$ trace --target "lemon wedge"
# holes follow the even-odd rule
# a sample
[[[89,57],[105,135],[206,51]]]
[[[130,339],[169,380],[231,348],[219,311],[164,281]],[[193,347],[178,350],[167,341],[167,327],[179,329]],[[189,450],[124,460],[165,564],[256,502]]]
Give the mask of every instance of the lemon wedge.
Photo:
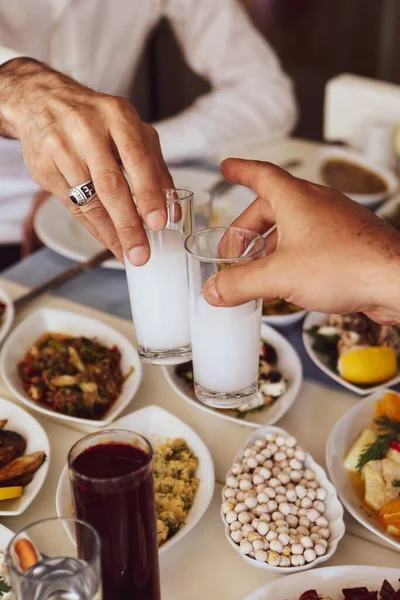
[[[22,486],[11,486],[13,487],[8,487],[0,488],[0,501],[2,500],[6,500],[13,499],[21,497],[22,493]]]
[[[344,353],[339,359],[338,364],[338,370],[343,379],[356,384],[374,384],[386,381],[395,375],[398,369],[396,354],[392,348],[380,346],[361,348]]]

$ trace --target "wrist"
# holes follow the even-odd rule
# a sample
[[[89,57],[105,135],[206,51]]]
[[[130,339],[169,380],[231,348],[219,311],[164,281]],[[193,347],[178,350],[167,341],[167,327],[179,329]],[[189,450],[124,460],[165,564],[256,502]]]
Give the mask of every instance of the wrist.
[[[20,139],[22,125],[29,112],[29,104],[31,95],[39,81],[53,72],[50,68],[36,60],[26,57],[17,57],[6,62],[0,65],[0,135],[11,138]]]
[[[385,259],[376,264],[371,274],[370,284],[371,304],[367,311],[368,315],[375,320],[383,324],[400,324],[400,237],[397,235],[398,239],[392,239],[392,243],[389,252],[385,252]]]

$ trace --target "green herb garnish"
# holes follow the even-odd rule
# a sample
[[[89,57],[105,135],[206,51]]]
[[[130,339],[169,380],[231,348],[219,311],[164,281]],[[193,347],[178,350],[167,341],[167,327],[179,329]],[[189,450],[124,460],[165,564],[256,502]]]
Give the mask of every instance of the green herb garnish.
[[[323,335],[318,333],[320,326],[316,325],[305,331],[312,339],[312,349],[318,354],[322,355],[327,359],[328,365],[331,369],[337,371],[338,351],[337,347],[339,339],[339,335]]]
[[[393,420],[386,416],[382,416],[374,420],[374,422],[380,431],[385,431],[385,433],[380,433],[375,440],[363,450],[359,457],[356,469],[361,470],[364,465],[370,461],[383,459],[386,455],[392,441],[396,441],[400,439],[400,423]]]
[[[0,576],[0,597],[1,597],[5,594],[11,591],[11,586],[10,586],[4,581],[3,577]]]

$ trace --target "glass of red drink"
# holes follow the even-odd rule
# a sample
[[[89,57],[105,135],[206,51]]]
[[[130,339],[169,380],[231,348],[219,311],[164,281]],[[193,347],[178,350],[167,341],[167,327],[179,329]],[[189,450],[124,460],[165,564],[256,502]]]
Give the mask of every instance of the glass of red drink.
[[[69,452],[68,458],[69,474],[76,517],[90,523],[99,532],[101,543],[103,587],[104,600],[161,600],[160,590],[153,468],[153,452],[150,443],[142,436],[133,432],[122,430],[108,430],[89,435],[76,443]]]

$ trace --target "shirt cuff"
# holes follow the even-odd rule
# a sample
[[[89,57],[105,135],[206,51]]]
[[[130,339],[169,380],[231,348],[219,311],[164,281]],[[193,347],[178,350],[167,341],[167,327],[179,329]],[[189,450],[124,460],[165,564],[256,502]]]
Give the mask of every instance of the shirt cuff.
[[[2,46],[0,46],[0,65],[5,63],[13,59],[26,56],[13,50]]]

